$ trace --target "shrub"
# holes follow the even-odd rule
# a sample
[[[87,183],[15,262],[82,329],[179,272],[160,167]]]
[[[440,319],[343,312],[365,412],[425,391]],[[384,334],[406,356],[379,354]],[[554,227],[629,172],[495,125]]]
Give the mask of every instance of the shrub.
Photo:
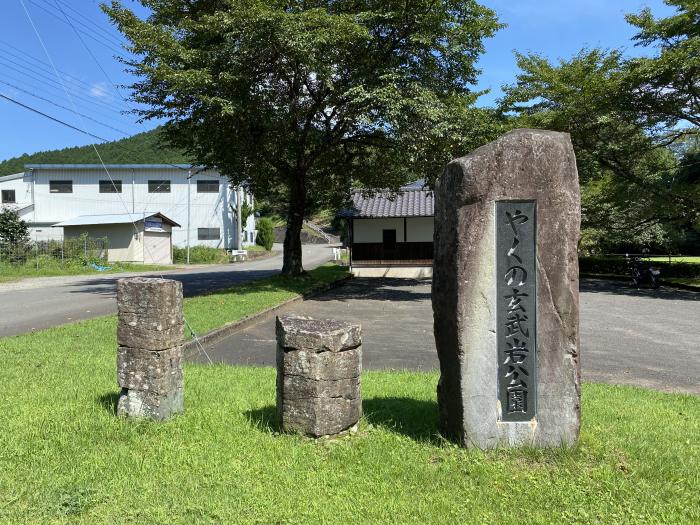
[[[274,243],[274,237],[273,224],[270,218],[259,218],[256,224],[258,233],[257,232],[256,243],[257,244],[264,247],[267,251],[271,250]]]
[[[197,245],[190,248],[190,264],[221,264],[231,262],[228,253],[222,249],[201,245]],[[187,248],[173,247],[173,259],[174,263],[182,264],[187,262]]]
[[[17,211],[8,207],[0,211],[0,257],[11,262],[17,262],[24,263],[27,258],[27,254],[30,248],[29,242],[30,240],[28,227],[26,222],[20,218]]]

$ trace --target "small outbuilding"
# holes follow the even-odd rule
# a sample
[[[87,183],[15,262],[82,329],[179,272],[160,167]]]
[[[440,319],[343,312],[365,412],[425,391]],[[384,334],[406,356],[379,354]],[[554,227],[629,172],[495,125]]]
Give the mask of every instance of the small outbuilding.
[[[432,190],[425,188],[421,180],[394,193],[383,190],[355,190],[352,194],[352,208],[344,211],[339,214],[348,220],[348,245],[350,249],[350,261],[351,271],[355,276],[374,277],[393,277],[428,278],[432,276],[434,216],[434,200]]]
[[[64,238],[77,238],[84,234],[91,238],[106,238],[108,242],[108,262],[131,262],[147,264],[172,264],[172,228],[181,226],[159,212],[139,212],[141,213],[123,214],[83,215],[54,225],[54,227],[62,227]]]

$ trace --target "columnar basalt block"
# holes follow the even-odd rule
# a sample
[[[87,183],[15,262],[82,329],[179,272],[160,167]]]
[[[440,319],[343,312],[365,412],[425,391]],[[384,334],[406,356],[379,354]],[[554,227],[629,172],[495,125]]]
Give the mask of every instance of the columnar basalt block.
[[[463,445],[490,448],[502,446],[559,446],[576,442],[580,425],[580,391],[578,269],[577,248],[580,224],[580,201],[575,156],[568,134],[525,129],[515,130],[463,157],[450,162],[436,186],[435,249],[432,296],[435,334],[441,373],[438,386],[441,432]]]
[[[277,317],[276,329],[277,341],[277,409],[280,428],[288,432],[297,432],[316,437],[336,435],[356,427],[362,414],[362,407],[360,387],[361,363],[361,329],[359,325],[333,320],[320,320],[296,316]]]
[[[130,417],[144,417],[156,420],[165,419],[184,410],[184,397],[182,367],[184,332],[184,320],[182,312],[182,284],[176,281],[154,278],[130,278],[118,280],[117,287],[118,319],[117,332],[118,345],[117,362],[118,385],[122,388],[117,407],[118,415]]]

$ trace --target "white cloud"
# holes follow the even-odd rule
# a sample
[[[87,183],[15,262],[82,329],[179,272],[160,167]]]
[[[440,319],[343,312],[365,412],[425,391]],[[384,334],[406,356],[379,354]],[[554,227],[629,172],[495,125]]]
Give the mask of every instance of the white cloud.
[[[95,98],[108,99],[112,98],[108,90],[107,84],[103,82],[99,82],[93,84],[89,91],[89,95]]]

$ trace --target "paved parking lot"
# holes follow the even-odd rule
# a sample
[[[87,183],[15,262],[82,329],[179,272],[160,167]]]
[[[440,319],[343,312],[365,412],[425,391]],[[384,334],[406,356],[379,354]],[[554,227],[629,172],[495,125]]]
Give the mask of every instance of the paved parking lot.
[[[700,316],[700,293],[668,289],[654,290],[637,290],[618,282],[587,280],[581,283],[581,354],[584,380],[637,385],[667,391],[689,392],[700,395],[700,348],[692,342]],[[384,279],[356,279],[323,295],[290,306],[286,311],[314,317],[338,318],[360,322],[363,327],[363,367],[371,369],[402,369],[435,370],[438,365],[432,330],[432,312],[430,300],[430,282]],[[207,350],[212,360],[238,364],[275,366],[274,316],[238,333]]]

